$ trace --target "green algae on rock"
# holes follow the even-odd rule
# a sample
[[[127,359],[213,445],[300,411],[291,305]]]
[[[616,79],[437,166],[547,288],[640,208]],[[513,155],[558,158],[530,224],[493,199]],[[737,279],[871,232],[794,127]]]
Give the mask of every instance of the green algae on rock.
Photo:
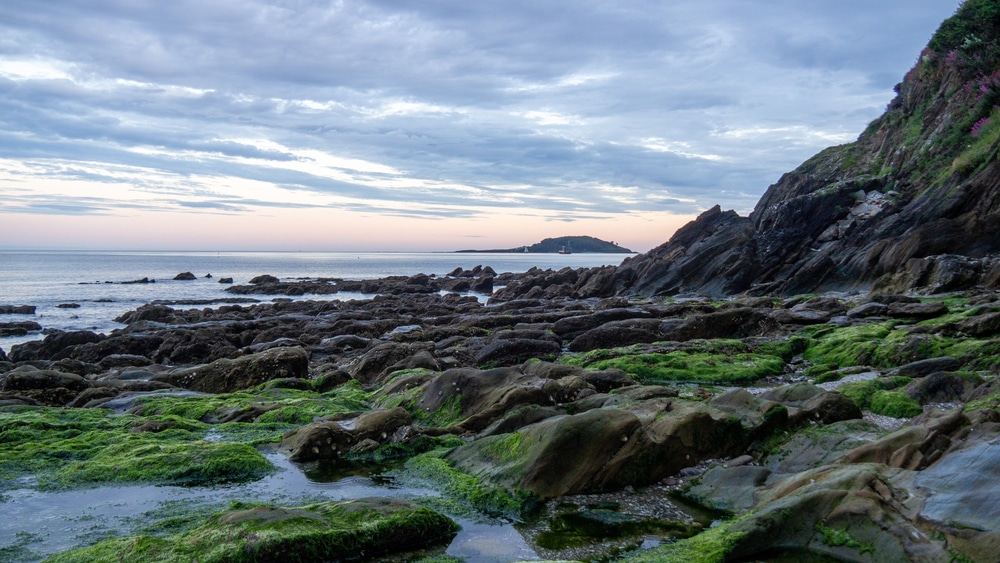
[[[325,393],[321,393],[308,389],[303,390],[281,387],[270,387],[266,384],[248,390],[214,395],[176,396],[149,396],[138,399],[134,413],[142,415],[173,415],[184,418],[208,423],[235,422],[306,424],[312,422],[316,417],[368,410],[370,395],[355,382],[350,382]]]
[[[386,554],[410,551],[450,540],[458,530],[457,524],[441,514],[407,501],[381,498],[368,498],[349,501],[320,503],[297,507],[284,507],[256,504],[235,503],[228,510],[215,514],[200,527],[178,534],[164,537],[136,536],[103,541],[92,546],[59,554],[48,559],[50,563],[85,561],[96,563],[175,563],[195,561],[202,563],[234,563],[262,561],[326,561],[364,559]]]
[[[442,488],[446,495],[480,512],[495,517],[502,517],[518,520],[532,510],[536,501],[533,495],[521,489],[516,489],[510,492],[499,486],[495,486],[473,475],[453,467],[445,457],[449,450],[442,449],[425,453],[414,457],[407,461],[405,465],[406,471],[418,479],[428,481]]]
[[[804,347],[805,341],[797,338],[794,342],[752,344],[747,342],[735,340],[700,341],[679,346],[636,345],[632,347],[609,349],[600,349],[577,355],[564,356],[560,361],[593,370],[620,369],[645,384],[664,382],[693,382],[705,384],[743,384],[782,374],[787,360],[791,357],[792,351]]]
[[[114,415],[102,409],[66,409],[35,407],[6,407],[0,420],[0,478],[6,481],[24,475],[36,475],[40,488],[59,488],[111,482],[138,482],[162,484],[207,484],[258,479],[273,470],[273,466],[254,447],[244,444],[203,441],[208,426],[169,418],[146,418],[127,415]]]

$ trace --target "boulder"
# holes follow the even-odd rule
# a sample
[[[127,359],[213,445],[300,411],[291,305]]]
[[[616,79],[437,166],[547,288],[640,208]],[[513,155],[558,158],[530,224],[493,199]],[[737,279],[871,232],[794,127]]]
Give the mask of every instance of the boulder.
[[[71,402],[81,393],[93,385],[84,378],[76,374],[52,370],[25,370],[17,369],[4,375],[2,379],[2,390],[5,395],[13,395],[29,398],[49,406],[63,406]]]
[[[176,275],[173,279],[181,281],[187,281],[196,280],[197,278],[193,273],[189,272],[183,272]]]
[[[477,365],[513,365],[522,363],[530,359],[536,358],[549,360],[554,359],[561,353],[562,347],[557,343],[550,340],[519,338],[505,339],[496,340],[486,345],[476,353],[475,360]]]
[[[418,343],[414,344],[391,341],[387,342],[380,342],[369,348],[350,365],[347,370],[353,378],[367,386],[380,386],[382,376],[388,375],[398,363],[406,361],[421,351],[427,350],[433,345],[429,343]]]
[[[935,318],[948,313],[949,311],[948,307],[942,302],[933,301],[924,303],[896,303],[890,304],[887,313],[889,317],[917,320],[922,320]]]
[[[273,379],[293,377],[304,378],[308,376],[308,355],[302,348],[290,347],[281,347],[259,353],[232,359],[221,359],[206,365],[177,370],[155,376],[154,380],[191,390],[212,393],[225,393],[246,389],[266,382]]]
[[[734,455],[745,446],[743,428],[735,418],[702,404],[668,399],[655,399],[645,405],[642,416],[620,408],[596,408],[579,414],[550,417],[511,434],[486,437],[452,451],[447,457],[455,467],[508,490],[523,489],[543,499],[570,494],[585,493],[651,484],[705,459]]]
[[[223,278],[219,278],[218,283],[223,284],[233,284],[234,282],[233,278],[231,277],[221,277]]]
[[[271,275],[261,275],[253,278],[248,282],[252,285],[275,284],[280,283],[279,278]]]
[[[982,381],[980,378],[945,372],[936,372],[907,384],[903,391],[912,398],[922,405],[937,403],[953,403],[965,401]]]
[[[480,370],[468,368],[455,368],[446,371],[428,381],[414,406],[433,420],[454,425],[460,431],[479,432],[514,409],[528,405],[553,406],[563,403],[569,403],[594,393],[594,389],[580,377],[570,376],[554,380],[526,374],[518,368],[499,368],[488,370]]]
[[[770,316],[767,310],[762,310],[744,307],[739,307],[710,313],[696,314],[689,317],[680,325],[668,331],[664,338],[668,340],[684,341],[696,339],[735,338],[744,338],[754,336],[762,336],[772,333],[778,328],[778,324]]]
[[[494,284],[494,276],[482,276],[471,283],[470,288],[473,292],[485,294],[489,294],[493,292]]]
[[[788,420],[788,409],[782,404],[756,396],[743,389],[733,389],[715,397],[709,401],[712,406],[739,418],[744,428],[753,430],[749,436],[750,441],[766,437],[787,424]]]
[[[861,419],[863,414],[858,406],[846,396],[836,391],[827,391],[817,386],[803,382],[767,390],[759,397],[764,400],[774,401],[785,405],[788,409],[788,421],[794,425],[813,422],[828,424],[844,420]]]
[[[888,305],[878,302],[868,302],[851,309],[846,312],[846,316],[850,318],[866,318],[884,316],[888,313]]]
[[[287,433],[283,436],[280,448],[287,453],[292,461],[301,462],[320,460],[337,460],[350,453],[353,448],[370,439],[379,444],[393,443],[396,430],[410,424],[410,415],[406,410],[398,407],[390,410],[377,410],[363,413],[348,419],[336,421],[318,421]]]
[[[10,360],[14,362],[41,360],[55,360],[70,357],[77,346],[100,341],[106,337],[89,331],[72,331],[68,332],[58,331],[48,335],[41,341],[35,341],[13,346],[10,355]]]
[[[978,338],[988,337],[1000,334],[1000,312],[990,312],[965,319],[957,324],[958,330],[970,336]]]
[[[166,337],[152,355],[153,362],[181,364],[208,363],[219,359],[237,356],[240,352],[230,339],[232,335],[226,327],[209,325],[188,329],[177,329],[166,332]]]
[[[962,366],[962,362],[953,357],[947,356],[932,358],[920,360],[903,365],[891,371],[891,375],[912,378],[917,378],[924,377],[932,373],[943,371],[952,371],[957,370]]]
[[[175,321],[175,310],[165,305],[151,304],[146,304],[133,311],[128,312],[114,319],[116,323],[131,324],[140,321],[152,321],[162,323],[170,323]]]

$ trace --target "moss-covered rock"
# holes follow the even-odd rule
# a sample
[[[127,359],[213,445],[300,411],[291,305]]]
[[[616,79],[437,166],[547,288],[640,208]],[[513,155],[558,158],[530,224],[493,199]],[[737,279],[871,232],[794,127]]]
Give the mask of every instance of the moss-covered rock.
[[[403,500],[371,498],[339,502],[330,502],[290,508],[265,505],[234,504],[231,509],[214,515],[200,527],[184,533],[163,537],[137,536],[103,541],[92,546],[55,555],[47,561],[54,563],[85,561],[96,563],[175,563],[197,561],[201,563],[229,563],[271,561],[320,561],[365,560],[385,554],[410,551],[449,540],[458,531],[458,526],[448,518],[431,510]]]
[[[593,409],[579,414],[552,417],[526,427],[511,435],[500,435],[479,439],[448,454],[447,458],[456,468],[507,491],[524,490],[544,499],[570,494],[650,484],[704,459],[739,454],[747,443],[748,433],[737,416],[698,402],[657,398],[634,405],[628,409],[607,407]]]
[[[764,343],[753,345],[737,340],[698,341],[671,347],[655,345],[635,348],[601,349],[573,356],[564,356],[561,361],[595,370],[618,369],[634,377],[637,381],[647,384],[670,382],[695,382],[705,384],[746,384],[783,373],[786,362],[785,355],[789,355],[793,345],[780,346],[774,343]]]
[[[257,479],[273,470],[273,466],[253,447],[246,444],[204,441],[207,425],[167,418],[151,419],[126,415],[117,417],[105,410],[18,407],[3,409],[0,420],[0,478],[6,480],[25,475],[36,475],[41,488],[58,488],[100,483],[123,482],[194,485]]]
[[[174,396],[163,396],[151,395],[139,398],[131,412],[141,416],[173,416],[213,424],[234,422],[277,423],[292,425],[308,424],[318,417],[362,411],[369,408],[371,395],[360,388],[356,382],[348,382],[322,394],[310,389],[262,386],[232,393]]]

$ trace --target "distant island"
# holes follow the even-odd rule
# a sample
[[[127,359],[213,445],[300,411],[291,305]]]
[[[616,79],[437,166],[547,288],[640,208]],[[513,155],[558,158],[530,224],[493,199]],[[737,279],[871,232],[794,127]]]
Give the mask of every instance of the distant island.
[[[635,253],[631,250],[620,246],[614,242],[610,242],[589,236],[564,236],[566,237],[547,238],[535,244],[503,249],[479,250],[459,250],[455,252],[474,253],[561,253],[565,254],[580,253]]]

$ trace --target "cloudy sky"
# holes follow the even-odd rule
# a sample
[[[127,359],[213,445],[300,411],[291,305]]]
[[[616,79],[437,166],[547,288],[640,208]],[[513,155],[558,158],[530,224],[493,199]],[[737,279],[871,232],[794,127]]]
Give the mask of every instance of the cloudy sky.
[[[899,82],[941,21],[956,11],[958,0],[659,0],[407,0],[4,0],[0,5],[0,247],[245,250],[444,250],[507,247],[533,243],[550,236],[590,234],[643,252],[665,241],[675,229],[715,203],[747,214],[768,185],[823,147],[854,140],[869,121],[881,114]]]

